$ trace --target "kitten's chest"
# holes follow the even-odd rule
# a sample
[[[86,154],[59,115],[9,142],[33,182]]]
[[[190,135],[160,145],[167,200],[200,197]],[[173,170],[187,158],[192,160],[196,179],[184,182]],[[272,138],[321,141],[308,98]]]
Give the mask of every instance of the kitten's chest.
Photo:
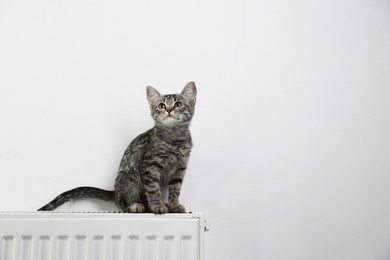
[[[181,146],[172,146],[160,147],[160,149],[155,155],[155,159],[161,162],[166,170],[168,171],[175,167],[176,165],[181,164],[188,160],[189,155],[190,151],[190,147],[189,147],[185,145]]]
[[[188,161],[191,147],[187,145],[177,146],[171,146],[167,145],[166,147],[160,147],[160,150],[155,154],[154,158],[161,166],[161,182],[166,183],[173,178],[178,168],[182,167],[186,165]]]

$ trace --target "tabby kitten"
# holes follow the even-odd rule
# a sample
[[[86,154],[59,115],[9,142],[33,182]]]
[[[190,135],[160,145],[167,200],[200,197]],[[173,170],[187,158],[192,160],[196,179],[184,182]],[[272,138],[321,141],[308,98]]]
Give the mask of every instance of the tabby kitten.
[[[167,95],[162,95],[152,87],[148,86],[146,90],[152,117],[156,123],[153,128],[135,138],[127,148],[121,161],[117,177],[115,181],[115,191],[108,191],[92,187],[79,187],[62,193],[51,202],[39,209],[41,211],[47,211],[52,210],[69,201],[81,198],[94,198],[108,201],[114,200],[117,206],[124,212],[137,213],[150,212],[158,214],[171,213],[186,213],[185,207],[178,202],[181,188],[192,146],[192,142],[189,128],[194,112],[197,90],[194,82],[189,82],[179,94]],[[168,203],[162,203],[162,190],[168,187]]]

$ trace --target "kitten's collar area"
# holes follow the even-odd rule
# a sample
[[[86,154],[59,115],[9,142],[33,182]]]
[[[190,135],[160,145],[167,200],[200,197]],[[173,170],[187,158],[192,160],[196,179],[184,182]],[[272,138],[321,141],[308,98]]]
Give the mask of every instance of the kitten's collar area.
[[[153,135],[161,141],[165,143],[173,144],[175,145],[179,145],[189,141],[190,143],[191,141],[191,136],[188,125],[185,127],[182,125],[175,127],[171,127],[164,125],[160,125],[156,124],[151,130],[153,133]]]
[[[162,132],[173,133],[177,134],[189,132],[189,130],[190,122],[183,123],[177,124],[178,123],[168,124],[160,122],[156,122],[154,127],[155,131]],[[172,119],[170,120],[174,120],[176,119]]]

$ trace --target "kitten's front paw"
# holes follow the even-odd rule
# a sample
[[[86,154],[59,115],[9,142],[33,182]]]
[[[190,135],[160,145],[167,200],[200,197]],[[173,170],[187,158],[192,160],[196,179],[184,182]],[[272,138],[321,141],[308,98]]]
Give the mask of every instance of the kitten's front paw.
[[[163,214],[168,213],[168,209],[166,205],[162,203],[158,204],[156,204],[152,206],[151,207],[151,211],[156,214]]]
[[[138,203],[135,203],[131,204],[128,208],[128,212],[133,213],[143,213],[145,212],[145,208],[142,204]]]
[[[186,210],[184,206],[180,204],[176,203],[172,204],[168,204],[168,209],[170,213],[186,213]]]

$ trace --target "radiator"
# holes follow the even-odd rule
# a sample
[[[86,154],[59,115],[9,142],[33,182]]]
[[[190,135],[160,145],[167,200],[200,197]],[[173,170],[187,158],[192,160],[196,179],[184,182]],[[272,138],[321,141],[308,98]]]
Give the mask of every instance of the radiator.
[[[126,260],[204,260],[204,233],[208,229],[201,213],[155,215],[153,214],[99,213],[81,213],[33,212],[31,213],[0,213],[0,260]]]

